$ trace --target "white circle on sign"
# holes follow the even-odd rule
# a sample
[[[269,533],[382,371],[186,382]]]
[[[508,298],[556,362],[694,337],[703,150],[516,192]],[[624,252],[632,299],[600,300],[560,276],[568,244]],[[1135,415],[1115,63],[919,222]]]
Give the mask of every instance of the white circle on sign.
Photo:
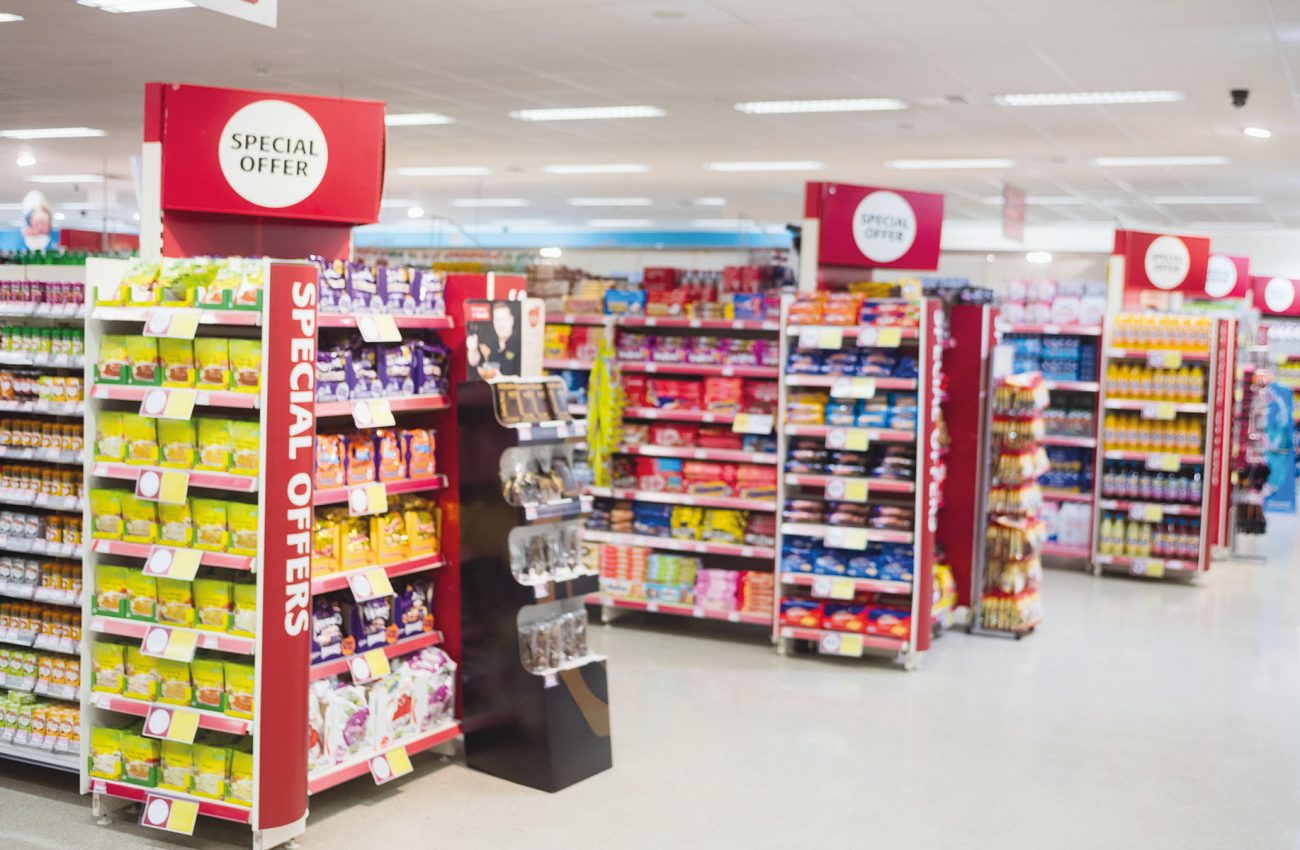
[[[308,198],[320,186],[328,165],[328,146],[323,131],[311,114],[297,105],[282,100],[268,99],[251,103],[236,111],[226,123],[219,137],[218,157],[221,170],[231,188],[244,199],[255,205],[267,208],[282,208],[294,205]]]
[[[142,412],[155,415],[161,414],[165,409],[167,401],[167,393],[163,390],[151,390],[145,395]]]
[[[166,549],[160,548],[154,550],[150,557],[148,564],[150,570],[154,572],[164,572],[169,569],[173,561],[173,556],[171,552]]]
[[[364,658],[360,656],[355,656],[350,663],[350,671],[353,678],[357,680],[366,680],[370,671],[368,664]]]
[[[143,649],[147,650],[152,654],[157,654],[162,652],[166,648],[169,641],[169,633],[164,629],[159,629],[155,628],[148,631],[145,636],[143,644]]]
[[[371,585],[367,576],[363,575],[357,575],[352,580],[353,590],[356,595],[366,595],[370,593],[371,589]]]
[[[1206,293],[1212,297],[1219,298],[1228,295],[1237,284],[1237,271],[1236,266],[1228,256],[1217,254],[1211,256],[1208,261],[1205,289]]]
[[[1144,259],[1144,268],[1147,278],[1153,286],[1165,290],[1172,290],[1183,283],[1190,271],[1191,261],[1189,249],[1184,241],[1177,237],[1165,235],[1157,237],[1148,247]]]
[[[883,263],[892,262],[904,256],[912,247],[916,240],[918,229],[916,215],[910,203],[900,195],[892,191],[880,190],[871,193],[864,197],[855,210],[851,225],[854,240],[860,253],[869,260]]]
[[[831,589],[831,581],[829,577],[819,576],[814,579],[812,586],[812,594],[815,596],[829,596]]]
[[[1273,312],[1283,312],[1290,308],[1295,300],[1295,287],[1289,278],[1274,277],[1266,285],[1264,293],[1265,305]]]
[[[368,506],[368,494],[364,488],[354,488],[349,495],[349,504],[354,511],[359,513],[365,511]]]
[[[840,645],[840,636],[835,634],[826,634],[822,636],[820,643],[820,648],[823,653],[830,654],[834,654],[838,653]]]
[[[146,819],[150,824],[159,825],[165,825],[168,819],[170,808],[170,804],[167,800],[160,798],[153,798],[149,802],[145,810],[145,815]]]
[[[159,709],[150,712],[147,722],[148,729],[153,735],[158,736],[165,734],[170,724],[170,714],[168,711]]]
[[[833,478],[825,485],[825,494],[828,499],[842,499],[846,491],[846,484],[843,480]]]
[[[377,327],[372,316],[361,316],[358,320],[358,329],[362,336],[367,339],[372,337],[377,336]]]
[[[359,427],[364,427],[370,424],[372,420],[370,408],[366,401],[359,401],[353,404],[353,416],[354,420]]]
[[[170,324],[171,316],[169,312],[163,311],[156,311],[150,314],[147,324],[147,328],[155,334],[161,334],[165,332]]]
[[[381,780],[391,777],[391,768],[385,756],[379,756],[371,760],[371,770],[376,779]]]
[[[160,489],[160,477],[158,473],[151,470],[143,471],[139,478],[138,483],[139,492],[146,497],[156,497]]]
[[[826,444],[830,449],[843,449],[847,444],[847,433],[841,429],[832,429],[827,433]]]

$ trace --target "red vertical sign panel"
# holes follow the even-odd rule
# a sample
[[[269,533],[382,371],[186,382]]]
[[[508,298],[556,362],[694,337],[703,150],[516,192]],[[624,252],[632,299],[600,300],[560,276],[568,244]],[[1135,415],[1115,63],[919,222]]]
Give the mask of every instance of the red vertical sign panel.
[[[1207,471],[1209,491],[1209,505],[1206,519],[1210,524],[1206,535],[1207,547],[1226,545],[1228,537],[1228,524],[1231,520],[1229,501],[1231,486],[1230,476],[1231,462],[1231,424],[1235,393],[1237,322],[1233,320],[1220,320],[1215,323],[1216,330],[1215,349],[1215,395],[1208,400],[1211,406],[1209,423],[1212,429],[1210,467]],[[1209,551],[1203,553],[1203,569],[1209,569]]]
[[[924,314],[924,332],[919,344],[925,347],[923,361],[926,370],[920,377],[924,383],[926,404],[921,411],[919,461],[921,459],[914,541],[917,569],[914,578],[914,614],[912,622],[913,637],[917,651],[929,650],[932,632],[929,626],[933,599],[934,546],[942,484],[935,470],[941,462],[938,423],[940,415],[939,392],[942,378],[943,324],[947,319],[937,299],[926,299],[922,302]]]
[[[312,263],[271,262],[262,336],[266,367],[263,397],[261,548],[258,559],[260,628],[256,664],[257,677],[255,755],[256,776],[255,829],[269,829],[294,823],[306,816],[308,791],[306,696],[309,686],[311,603],[311,574],[315,416],[317,269]]]

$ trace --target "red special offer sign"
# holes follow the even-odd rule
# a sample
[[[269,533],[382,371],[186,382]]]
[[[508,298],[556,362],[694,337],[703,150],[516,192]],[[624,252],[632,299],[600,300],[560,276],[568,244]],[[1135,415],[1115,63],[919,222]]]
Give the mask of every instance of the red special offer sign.
[[[912,270],[935,270],[938,266],[944,207],[944,195],[833,183],[811,182],[806,185],[805,217],[819,220],[818,261],[822,265],[870,268],[896,268]]]
[[[1202,295],[1205,286],[1210,248],[1209,238],[1170,235],[1126,230],[1116,230],[1114,253],[1125,258],[1124,290],[1128,291],[1149,290],[1179,293],[1192,298]]]
[[[378,220],[384,167],[385,142],[384,103],[376,102],[153,82],[146,87],[145,141],[162,143],[161,209],[353,224],[372,223]]]
[[[1203,288],[1205,297],[1216,299],[1245,299],[1251,291],[1251,279],[1249,273],[1249,258],[1219,254],[1212,254],[1208,259],[1205,283]]]
[[[1266,315],[1300,316],[1300,281],[1282,277],[1254,276],[1251,280],[1254,306]]]

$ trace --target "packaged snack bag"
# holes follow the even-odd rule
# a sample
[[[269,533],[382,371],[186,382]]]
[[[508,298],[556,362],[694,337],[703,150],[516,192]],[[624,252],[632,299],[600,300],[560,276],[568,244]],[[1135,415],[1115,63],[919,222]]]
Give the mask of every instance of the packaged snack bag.
[[[158,503],[136,497],[133,493],[123,491],[119,496],[123,526],[123,539],[130,542],[153,543],[157,540],[158,524],[156,507]]]
[[[392,428],[382,428],[374,431],[374,440],[376,447],[376,454],[378,481],[385,482],[402,480],[407,478],[407,472],[406,455],[402,448],[398,433]]]
[[[215,390],[227,390],[230,386],[230,365],[228,340],[223,338],[201,337],[195,339],[193,344],[196,373],[195,386],[200,389]]]
[[[363,432],[355,432],[346,437],[347,454],[346,458],[347,464],[346,477],[349,485],[376,481],[376,475],[373,439],[369,433]]]
[[[230,257],[218,265],[211,280],[202,289],[198,295],[200,306],[215,309],[229,308],[233,303],[235,291],[243,280],[243,259],[238,257]]]
[[[157,581],[155,577],[144,574],[142,570],[131,568],[124,568],[126,594],[127,618],[151,622],[157,620]]]
[[[143,653],[138,647],[127,646],[125,652],[125,677],[123,695],[135,699],[151,701],[158,696],[159,676],[156,659]]]
[[[229,547],[232,554],[256,555],[258,539],[258,511],[256,503],[232,502],[227,503],[227,525],[229,532]]]
[[[349,634],[355,644],[355,652],[360,653],[395,642],[397,638],[397,631],[392,622],[392,606],[390,598],[381,598],[359,603],[345,604]]]
[[[315,521],[313,533],[312,575],[324,575],[341,570],[340,545],[340,531],[338,523],[331,519],[318,516]]]
[[[260,465],[260,424],[256,421],[234,420],[229,423],[232,453],[230,471],[237,474],[257,475]]]
[[[197,457],[195,467],[199,469],[225,472],[230,468],[232,448],[230,421],[223,419],[201,418],[197,420]]]
[[[195,385],[196,371],[193,340],[162,338],[158,340],[159,353],[163,374],[162,385],[170,387],[191,387]]]
[[[190,706],[193,702],[193,692],[190,663],[159,658],[154,660],[159,681],[158,702],[183,706]]]
[[[130,362],[128,358],[126,337],[118,335],[104,335],[101,340],[101,348],[95,374],[95,383],[108,384],[129,384],[130,374]]]
[[[151,465],[159,463],[159,449],[158,436],[155,424],[156,420],[133,413],[121,413],[123,431],[126,443],[126,462],[133,464]]]
[[[315,462],[315,483],[317,488],[334,488],[343,486],[345,482],[344,477],[343,447],[342,438],[337,435],[317,434],[316,439]]]
[[[404,518],[399,511],[391,510],[384,514],[370,517],[371,525],[370,534],[374,557],[381,563],[389,563],[399,561],[404,557],[407,544]]]
[[[127,608],[127,576],[130,569],[126,567],[110,565],[100,565],[95,570],[95,592],[92,608],[94,613],[115,616],[125,616]]]
[[[202,274],[203,270],[211,265],[211,261],[206,259],[174,258],[163,258],[158,283],[158,293],[159,303],[164,306],[187,306],[193,303],[197,286],[196,273]]]
[[[232,750],[226,801],[251,807],[253,801],[254,785],[253,781],[254,761],[250,740],[247,738]]]
[[[157,578],[158,622],[189,627],[193,626],[195,618],[193,587],[190,581],[165,578]]]
[[[227,548],[229,537],[227,526],[227,502],[219,500],[195,498],[190,500],[191,512],[195,530],[194,543],[195,548],[211,551],[221,551]]]
[[[97,726],[91,729],[89,761],[89,773],[93,776],[114,780],[121,780],[123,776],[121,748],[121,730]]]
[[[125,647],[121,644],[102,642],[95,642],[92,646],[92,690],[116,694],[122,694],[125,682]]]
[[[344,626],[344,618],[340,607],[336,601],[328,598],[318,598],[313,601],[313,614],[311,644],[311,663],[314,664],[351,654],[354,646],[352,642],[345,641]]]
[[[194,422],[187,420],[158,419],[156,425],[157,437],[161,455],[161,466],[185,469],[193,468],[195,463],[197,438]]]
[[[102,301],[98,303],[126,303],[134,305],[152,305],[158,303],[158,280],[162,266],[159,260],[135,259],[121,280],[121,290],[116,297],[120,300]]]
[[[341,546],[342,568],[346,570],[368,565],[374,559],[369,534],[369,527],[364,517],[350,517],[345,515],[339,518],[341,533]]]
[[[412,557],[431,554],[437,551],[438,547],[436,518],[431,504],[425,499],[412,498],[403,502],[403,513],[406,529],[408,554]]]
[[[193,703],[195,707],[221,712],[225,709],[225,699],[224,664],[220,659],[201,656],[196,656],[189,668],[193,687]]]
[[[230,751],[228,747],[200,743],[196,743],[191,747],[194,760],[193,779],[193,793],[198,796],[217,799],[225,798],[227,792]]]
[[[242,276],[233,296],[232,309],[260,310],[263,298],[265,266],[261,260],[255,259],[245,259],[242,263]]]
[[[159,385],[161,381],[161,371],[159,367],[158,340],[153,337],[133,336],[125,337],[127,358],[130,364],[130,383],[137,385]]]
[[[434,625],[432,609],[432,585],[424,581],[413,581],[408,583],[394,599],[394,624],[397,629],[399,639],[416,635],[432,630]]]
[[[157,508],[159,524],[159,532],[158,541],[163,544],[182,547],[189,547],[194,541],[194,525],[192,517],[190,504],[177,505],[158,503]]]
[[[436,432],[432,429],[403,429],[400,433],[402,438],[405,452],[408,478],[420,478],[434,475],[436,471],[435,448]]]
[[[254,715],[255,678],[253,665],[241,662],[227,661],[225,667],[226,714],[233,716],[252,719]]]
[[[158,787],[188,793],[192,789],[194,771],[192,745],[175,741],[163,740],[160,745],[160,767]]]
[[[228,349],[231,373],[231,388],[237,391],[255,393],[259,391],[262,365],[262,347],[260,339],[230,339]]]
[[[116,540],[122,538],[123,528],[120,497],[123,491],[117,490],[95,489],[90,492],[91,512],[94,520],[92,536],[96,538]]]
[[[232,587],[232,602],[231,623],[229,628],[230,634],[252,637],[256,637],[257,625],[257,587],[255,581],[235,582]]]
[[[102,411],[96,419],[95,450],[95,459],[104,461],[117,462],[124,460],[126,452],[126,439],[124,422],[122,413],[114,411]]]
[[[231,614],[232,596],[232,587],[230,582],[214,579],[196,578],[193,582],[193,591],[196,610],[196,627],[205,630],[225,632],[229,630]]]

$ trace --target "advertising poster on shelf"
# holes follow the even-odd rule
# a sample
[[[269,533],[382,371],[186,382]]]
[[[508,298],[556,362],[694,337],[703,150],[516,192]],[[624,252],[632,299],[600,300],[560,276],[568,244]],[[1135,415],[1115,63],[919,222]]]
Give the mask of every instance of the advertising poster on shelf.
[[[540,377],[542,372],[545,320],[545,305],[541,299],[529,298],[520,300],[470,300],[465,303],[466,350],[469,380],[492,380],[502,377]]]
[[[1294,398],[1291,390],[1273,382],[1267,389],[1269,399],[1266,429],[1268,444],[1268,455],[1269,476],[1265,489],[1265,511],[1295,514],[1296,510],[1296,459],[1295,455]]]

